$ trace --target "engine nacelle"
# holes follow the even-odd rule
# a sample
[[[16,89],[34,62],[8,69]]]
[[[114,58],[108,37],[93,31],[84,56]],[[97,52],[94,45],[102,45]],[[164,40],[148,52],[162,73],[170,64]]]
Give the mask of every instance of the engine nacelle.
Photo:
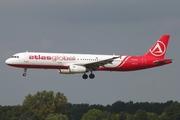
[[[69,69],[61,69],[58,71],[62,74],[72,74],[79,73],[83,73],[87,72],[87,71],[86,67],[77,65],[71,65],[70,64]]]

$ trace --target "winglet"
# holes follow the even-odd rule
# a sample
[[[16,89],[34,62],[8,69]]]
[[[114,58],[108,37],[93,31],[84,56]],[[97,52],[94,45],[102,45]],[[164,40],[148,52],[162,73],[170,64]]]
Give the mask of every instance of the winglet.
[[[164,57],[166,53],[167,48],[170,36],[171,35],[162,35],[159,39],[149,50],[145,55],[146,56],[150,56],[158,58],[164,58]]]

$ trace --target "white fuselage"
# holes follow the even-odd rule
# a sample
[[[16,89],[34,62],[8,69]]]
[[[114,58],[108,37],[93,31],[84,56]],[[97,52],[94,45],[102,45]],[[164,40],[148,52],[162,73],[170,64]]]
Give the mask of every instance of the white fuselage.
[[[10,63],[18,66],[15,67],[21,67],[26,66],[33,67],[37,66],[37,68],[41,68],[41,66],[45,66],[43,68],[47,69],[49,68],[53,69],[53,68],[57,69],[59,65],[60,69],[61,69],[62,66],[68,66],[72,64],[81,65],[98,61],[101,61],[110,58],[114,57],[118,57],[116,60],[115,58],[111,64],[104,65],[104,67],[111,68],[113,68],[117,66],[123,61],[126,56],[123,56],[119,57],[115,55],[101,55],[93,54],[95,55],[89,54],[78,54],[54,53],[50,53],[32,52],[24,52],[22,53],[18,53],[14,55],[13,56],[13,57],[6,60],[6,63]]]

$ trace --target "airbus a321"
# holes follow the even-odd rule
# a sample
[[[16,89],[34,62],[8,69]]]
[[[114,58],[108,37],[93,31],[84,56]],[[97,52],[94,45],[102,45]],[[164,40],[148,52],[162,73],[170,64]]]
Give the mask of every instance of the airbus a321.
[[[149,50],[146,54],[140,56],[118,55],[109,55],[87,54],[81,54],[59,53],[53,53],[31,52],[24,52],[15,54],[10,58],[5,61],[6,64],[10,66],[17,67],[25,69],[24,70],[23,76],[26,76],[26,72],[28,68],[53,69],[58,69],[60,74],[74,74],[79,73],[83,74],[81,78],[86,79],[89,77],[91,79],[95,78],[94,71],[129,71],[140,70],[154,67],[158,67],[164,65],[172,63],[172,59],[168,59],[164,58],[167,48],[170,36],[171,35],[162,35],[159,39]],[[89,75],[86,74],[89,72]]]

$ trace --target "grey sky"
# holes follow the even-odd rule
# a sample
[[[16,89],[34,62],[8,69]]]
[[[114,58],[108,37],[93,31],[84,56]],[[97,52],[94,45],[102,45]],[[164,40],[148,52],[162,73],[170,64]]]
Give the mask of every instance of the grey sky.
[[[0,5],[0,62],[1,66],[0,73],[0,105],[14,105],[21,104],[27,94],[34,94],[38,91],[47,90],[51,90],[64,93],[70,103],[80,103],[101,104],[105,105],[114,103],[115,101],[120,100],[127,102],[131,100],[135,102],[165,102],[169,100],[180,101],[180,94],[179,96],[180,86],[179,73],[180,69],[179,58],[180,42],[179,38],[180,26],[180,18],[179,9],[180,0],[153,0],[149,1],[139,0],[80,0],[9,0],[1,0]],[[173,63],[169,65],[140,71],[130,72],[94,72],[97,77],[93,80],[82,80],[81,74],[73,75],[60,75],[57,70],[28,69],[26,78],[22,77],[23,69],[9,67],[3,62],[15,53],[26,51],[55,52],[86,53],[107,54],[140,55],[144,54],[156,41],[162,34],[170,34],[171,37],[166,57],[174,59]]]

